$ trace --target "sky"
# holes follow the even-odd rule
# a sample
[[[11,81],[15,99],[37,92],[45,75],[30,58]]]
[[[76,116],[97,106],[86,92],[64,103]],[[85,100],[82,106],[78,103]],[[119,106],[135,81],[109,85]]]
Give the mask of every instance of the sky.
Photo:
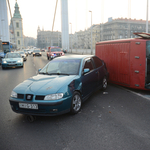
[[[71,33],[71,23],[72,25],[72,33],[79,32],[77,31],[88,29],[91,25],[91,12],[88,11],[92,11],[92,24],[97,24],[104,23],[108,21],[108,18],[112,17],[114,19],[121,18],[121,17],[125,18],[129,18],[128,3],[129,0],[68,0],[68,19],[69,27],[69,33]],[[52,27],[53,21],[56,2],[56,0],[17,0],[18,5],[19,5],[19,9],[23,20],[23,34],[26,36],[37,38],[37,30],[38,26],[42,29],[52,31]],[[130,14],[131,19],[141,19],[146,20],[146,18],[147,0],[131,0],[131,16]],[[54,26],[54,31],[61,31],[61,0],[58,0],[57,8]],[[16,0],[9,0],[11,9],[12,16],[14,13],[14,8],[16,1]],[[8,10],[8,19],[10,23],[10,15]],[[148,15],[149,17],[150,15],[150,9]]]

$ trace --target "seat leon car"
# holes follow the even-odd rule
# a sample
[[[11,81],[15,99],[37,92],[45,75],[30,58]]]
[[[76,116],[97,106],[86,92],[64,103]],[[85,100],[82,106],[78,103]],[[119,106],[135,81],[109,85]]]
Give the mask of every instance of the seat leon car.
[[[91,55],[74,55],[70,56],[58,57],[48,63],[43,69],[39,69],[39,74],[28,79],[21,83],[13,89],[9,100],[11,107],[14,112],[23,114],[32,115],[37,115],[37,116],[41,115],[45,116],[48,115],[50,116],[63,114],[69,112],[75,114],[79,112],[81,108],[83,102],[96,90],[101,89],[105,90],[107,87],[108,74],[107,69],[105,64],[102,60],[95,56]]]
[[[24,64],[23,59],[20,53],[16,52],[8,52],[2,60],[2,69],[13,67],[22,67],[23,69]]]

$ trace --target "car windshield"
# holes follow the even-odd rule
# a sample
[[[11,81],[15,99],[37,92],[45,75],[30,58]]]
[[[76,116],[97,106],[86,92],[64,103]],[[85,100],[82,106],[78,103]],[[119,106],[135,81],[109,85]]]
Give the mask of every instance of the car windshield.
[[[57,48],[53,48],[52,47],[51,52],[58,52],[56,51],[61,52],[61,49]]]
[[[34,50],[34,52],[40,52],[40,50]]]
[[[52,61],[47,64],[39,73],[40,74],[47,74],[51,75],[55,74],[60,75],[78,75],[79,73],[79,69],[81,60],[79,59],[56,59]]]
[[[5,58],[22,58],[20,54],[18,53],[7,53],[5,56]]]

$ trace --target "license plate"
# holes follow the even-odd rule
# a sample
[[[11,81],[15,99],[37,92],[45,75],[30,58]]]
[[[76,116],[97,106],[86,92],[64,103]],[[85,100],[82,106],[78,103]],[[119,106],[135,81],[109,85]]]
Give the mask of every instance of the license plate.
[[[12,63],[13,64],[7,64],[10,65],[16,65]]]
[[[30,109],[38,109],[38,104],[33,104],[23,103],[19,103],[19,107],[21,108]]]

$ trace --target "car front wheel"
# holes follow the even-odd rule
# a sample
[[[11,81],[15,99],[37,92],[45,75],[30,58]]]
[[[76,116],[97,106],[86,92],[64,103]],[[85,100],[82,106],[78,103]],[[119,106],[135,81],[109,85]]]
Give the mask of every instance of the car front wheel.
[[[106,89],[108,84],[107,79],[105,76],[103,79],[102,90],[105,90]]]
[[[75,114],[79,112],[80,111],[82,102],[80,93],[78,92],[74,92],[72,99],[71,107],[71,111],[70,109],[71,114]]]

